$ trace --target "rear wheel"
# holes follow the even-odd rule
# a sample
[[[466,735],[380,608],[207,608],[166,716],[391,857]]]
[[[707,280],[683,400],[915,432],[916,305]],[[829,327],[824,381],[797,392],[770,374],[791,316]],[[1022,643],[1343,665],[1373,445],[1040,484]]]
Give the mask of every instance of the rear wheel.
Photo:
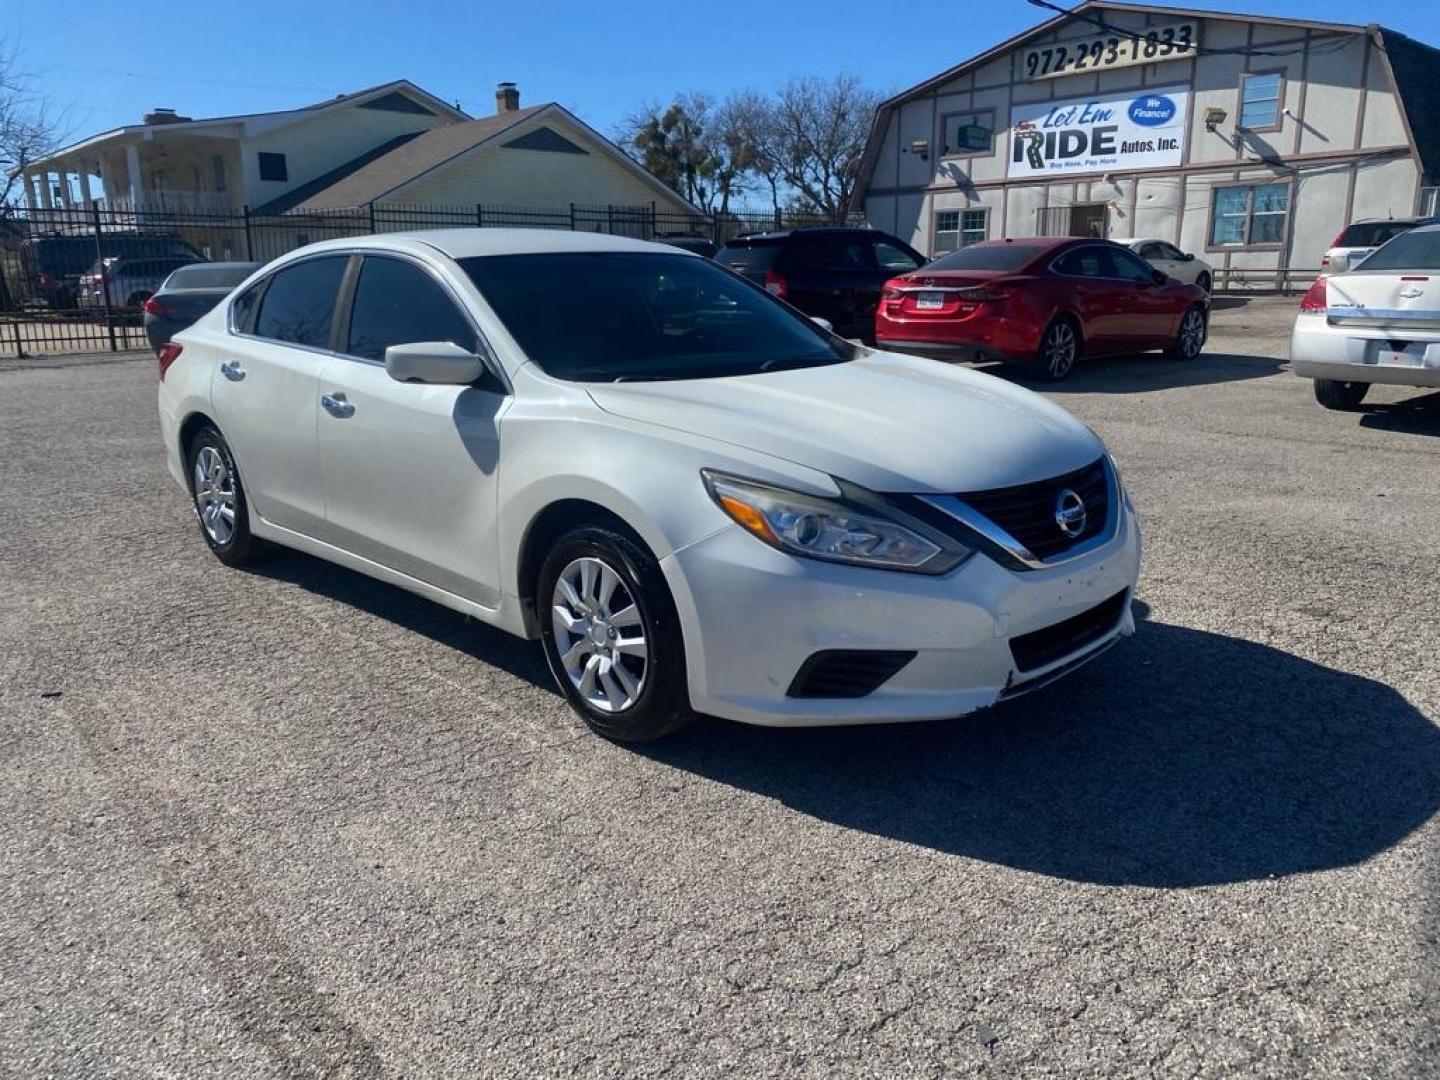
[[[1166,351],[1166,355],[1172,359],[1181,360],[1193,360],[1200,354],[1207,336],[1207,322],[1205,313],[1199,305],[1190,307],[1182,316],[1175,340]]]
[[[1359,406],[1367,394],[1370,387],[1369,383],[1321,379],[1315,379],[1314,384],[1314,392],[1317,401],[1328,410],[1351,411]]]
[[[1036,358],[1036,366],[1041,377],[1049,381],[1060,381],[1070,374],[1081,352],[1081,338],[1077,327],[1073,320],[1064,315],[1053,320],[1045,330]]]
[[[650,553],[624,534],[599,526],[582,526],[560,538],[541,567],[536,591],[545,654],[553,675],[570,704],[593,731],[609,739],[631,742],[651,741],[679,729],[692,719],[678,616],[658,564]]]
[[[202,537],[216,557],[229,566],[241,566],[255,561],[262,554],[262,542],[251,534],[248,521],[248,505],[237,467],[227,444],[217,430],[208,426],[197,432],[190,442],[187,453],[191,493]]]

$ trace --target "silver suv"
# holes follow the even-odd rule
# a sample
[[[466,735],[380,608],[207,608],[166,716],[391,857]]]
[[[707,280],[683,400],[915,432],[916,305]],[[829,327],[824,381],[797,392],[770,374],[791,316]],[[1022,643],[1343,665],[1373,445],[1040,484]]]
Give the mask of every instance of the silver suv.
[[[81,277],[79,287],[79,302],[81,306],[104,307],[107,293],[110,309],[137,309],[158,290],[167,277],[177,269],[203,260],[184,255],[156,255],[152,256],[119,256],[102,259],[95,263],[87,274]]]

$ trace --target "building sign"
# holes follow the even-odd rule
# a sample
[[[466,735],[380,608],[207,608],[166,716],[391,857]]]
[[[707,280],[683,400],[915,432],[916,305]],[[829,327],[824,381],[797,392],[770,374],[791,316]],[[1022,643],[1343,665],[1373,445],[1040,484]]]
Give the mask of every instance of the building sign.
[[[1198,42],[1199,24],[1192,20],[1136,30],[1134,34],[1103,32],[1090,38],[1053,43],[1029,48],[1020,54],[1021,73],[1025,79],[1031,81],[1097,70],[1106,70],[1194,56]]]
[[[1171,167],[1181,165],[1185,146],[1189,91],[1182,86],[1115,93],[1058,101],[1028,103],[1012,108],[1008,177],[1019,177]]]

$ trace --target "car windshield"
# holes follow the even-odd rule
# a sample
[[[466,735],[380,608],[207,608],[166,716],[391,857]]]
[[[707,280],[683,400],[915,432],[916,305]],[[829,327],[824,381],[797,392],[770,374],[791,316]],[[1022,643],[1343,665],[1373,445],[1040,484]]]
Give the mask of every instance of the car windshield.
[[[473,257],[459,262],[528,357],[550,375],[567,380],[605,382],[710,378],[746,375],[839,363],[853,358],[855,350],[761,290],[710,261],[688,255],[617,252],[589,252]]]
[[[942,256],[927,264],[924,269],[928,271],[981,270],[1012,271],[1019,268],[1035,258],[1039,250],[1034,246],[1021,244],[998,243],[975,245],[959,249]]]
[[[206,289],[233,288],[251,274],[260,264],[237,264],[217,265],[201,263],[179,267],[167,280],[164,287],[168,290],[181,289]]]
[[[1440,270],[1440,228],[1409,231],[1385,244],[1365,259],[1359,268],[1365,271],[1384,270]]]
[[[1415,228],[1417,223],[1413,221],[1379,221],[1353,223],[1344,230],[1335,246],[1340,247],[1376,247]]]

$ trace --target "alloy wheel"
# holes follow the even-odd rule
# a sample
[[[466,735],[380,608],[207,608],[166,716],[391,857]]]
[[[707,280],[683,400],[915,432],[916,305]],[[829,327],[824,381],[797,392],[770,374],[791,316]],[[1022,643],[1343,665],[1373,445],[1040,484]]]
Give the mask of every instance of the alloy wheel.
[[[230,542],[235,532],[236,510],[236,495],[234,477],[227,465],[223,456],[215,447],[207,445],[201,448],[194,461],[194,497],[201,524],[206,534],[213,543],[222,546]]]
[[[1204,316],[1197,308],[1191,308],[1183,317],[1179,336],[1180,352],[1184,358],[1189,359],[1198,356],[1204,344],[1206,333]]]
[[[1069,323],[1064,321],[1056,321],[1048,330],[1045,338],[1043,356],[1047,373],[1054,380],[1065,376],[1074,364],[1077,347],[1075,332]]]
[[[600,558],[585,555],[568,563],[556,580],[552,597],[552,616],[556,653],[573,687],[590,706],[602,712],[618,713],[634,705],[643,691],[649,667],[649,653],[642,614],[635,597],[620,574]]]

